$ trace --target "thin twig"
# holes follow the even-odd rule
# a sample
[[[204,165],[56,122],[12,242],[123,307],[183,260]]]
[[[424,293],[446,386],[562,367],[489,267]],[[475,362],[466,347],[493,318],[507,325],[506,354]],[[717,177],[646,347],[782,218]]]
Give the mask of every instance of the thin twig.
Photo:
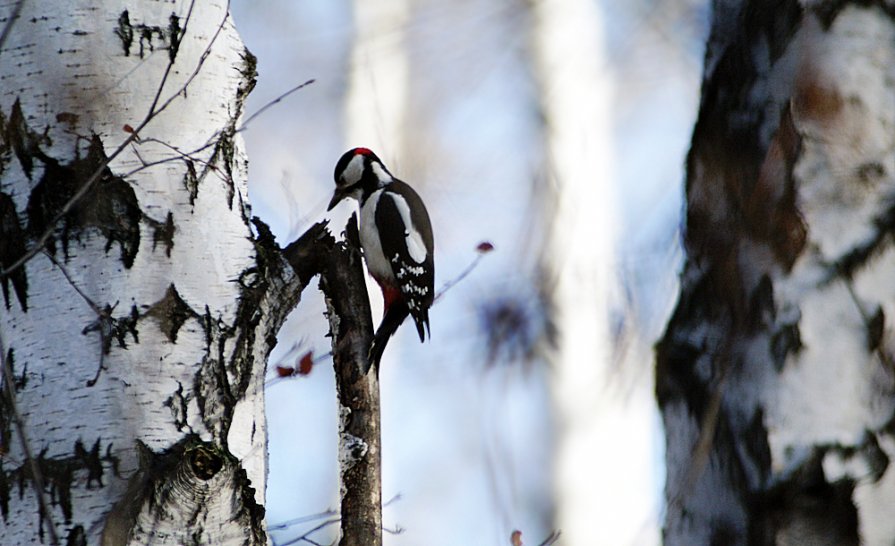
[[[283,530],[294,525],[338,515],[337,511],[333,509],[327,509],[327,510],[313,514],[290,519],[278,524],[268,526],[268,531]]]
[[[10,34],[13,26],[20,16],[21,11],[26,0],[18,0],[6,24],[3,29],[2,33],[0,33],[0,54],[2,54],[2,49]]]
[[[97,315],[101,317],[103,314],[101,308],[79,288],[72,278],[63,264],[59,262],[57,258],[46,250],[42,250],[42,253],[55,265],[59,268],[63,275],[70,285],[85,301]]]
[[[325,521],[319,524],[302,535],[294,538],[289,541],[282,544],[281,546],[288,546],[303,541],[313,544],[319,544],[308,538],[313,534],[329,526],[339,523],[341,519],[339,516]]]
[[[315,79],[310,79],[305,82],[290,89],[271,101],[267,103],[254,113],[248,117],[236,131],[237,133],[243,131],[247,128],[248,124],[265,111],[295,92],[315,82]]]
[[[449,290],[468,276],[478,265],[485,255],[484,253],[479,253],[475,258],[458,276],[451,280],[447,281],[437,293],[433,301],[433,305]]]
[[[163,73],[161,81],[157,88],[155,96],[148,111],[150,116],[154,114],[157,105],[176,59],[176,52],[174,53],[169,53],[169,61]],[[190,22],[193,9],[195,5],[195,0],[191,0],[184,22],[184,26],[180,30],[180,35],[177,40],[178,48],[182,45],[182,37],[186,35],[186,32]],[[162,111],[170,101],[170,98],[161,108]],[[173,43],[175,39],[173,35],[168,39]],[[204,57],[200,59],[200,65],[204,61]],[[229,4],[227,12],[229,15]]]
[[[104,359],[111,327],[107,325],[111,322],[111,314],[115,307],[107,304],[105,309],[101,308],[79,288],[63,265],[51,254],[44,249],[43,253],[50,261],[58,267],[68,282],[74,289],[85,301],[91,308],[97,316],[97,321],[101,344],[100,343],[99,363],[94,377],[86,382],[86,386],[91,387],[95,385],[99,378],[101,371],[105,369],[105,364]],[[85,329],[85,335],[90,329]]]
[[[6,350],[1,335],[0,338],[0,365],[3,369],[5,388],[9,410],[15,422],[18,436],[32,477],[32,485],[35,492],[41,515],[41,519],[46,525],[52,546],[58,546],[59,542],[56,532],[55,525],[44,494],[44,483],[42,473],[38,464],[33,456],[25,427],[24,421],[17,409],[13,373],[10,365],[6,357]]]
[[[537,546],[549,546],[557,542],[561,536],[561,531],[557,530],[553,530],[550,534],[545,540]]]
[[[157,112],[150,109],[150,115],[154,115],[163,111],[179,96],[184,93],[189,85],[199,73],[202,67],[210,54],[211,49],[219,36],[229,17],[230,9],[229,11],[230,3],[228,0],[225,10],[225,15],[199,59],[194,70],[179,89],[174,93],[159,107]],[[184,25],[181,36],[185,35],[186,30],[195,0],[192,0]],[[161,88],[164,84],[164,78],[152,106],[154,108],[158,99],[161,94]],[[171,60],[164,76],[166,78],[174,61]]]

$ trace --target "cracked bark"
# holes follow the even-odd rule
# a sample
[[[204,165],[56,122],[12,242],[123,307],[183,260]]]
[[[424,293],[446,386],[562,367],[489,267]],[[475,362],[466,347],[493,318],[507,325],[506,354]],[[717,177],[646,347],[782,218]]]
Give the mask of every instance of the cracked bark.
[[[352,215],[346,227],[346,240],[337,243],[322,222],[313,226],[297,241],[284,249],[284,255],[294,266],[300,279],[309,279],[315,273],[320,272],[320,287],[326,297],[340,412],[339,447],[341,510],[341,546],[378,546],[382,544],[380,410],[378,373],[369,369],[368,353],[373,334],[373,328],[358,238],[356,217]],[[316,241],[312,247],[307,241]]]

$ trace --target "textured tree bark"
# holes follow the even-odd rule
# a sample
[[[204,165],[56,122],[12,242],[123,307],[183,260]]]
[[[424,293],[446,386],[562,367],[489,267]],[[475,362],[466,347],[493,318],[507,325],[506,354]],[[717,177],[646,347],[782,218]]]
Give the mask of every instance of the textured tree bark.
[[[895,538],[895,522],[883,513],[895,503],[895,473],[888,463],[895,454],[895,380],[893,330],[885,318],[895,312],[893,183],[895,178],[895,16],[891,6],[875,2],[759,2],[716,1],[706,56],[701,106],[687,162],[687,253],[678,305],[657,348],[656,391],[666,428],[667,462],[665,544],[891,544]]]
[[[339,445],[342,546],[377,546],[382,544],[380,406],[378,370],[370,370],[368,355],[373,333],[370,305],[367,293],[357,230],[356,216],[352,215],[346,228],[346,240],[337,243],[327,230],[325,223],[315,224],[301,239],[314,239],[317,243],[311,248],[315,257],[311,259],[296,252],[298,245],[292,244],[283,251],[287,259],[298,267],[312,265],[321,276],[320,286],[326,296],[340,411]]]
[[[266,544],[263,503],[266,474],[266,437],[263,400],[264,367],[278,330],[303,288],[260,222],[252,229],[246,189],[246,160],[237,128],[245,98],[254,84],[254,57],[242,46],[223,1],[172,3],[111,0],[104,2],[70,1],[65,8],[27,1],[0,54],[0,282],[4,288],[0,328],[9,373],[0,403],[0,533],[3,543],[35,544],[59,541],[68,544]],[[22,421],[30,447],[13,432]]]

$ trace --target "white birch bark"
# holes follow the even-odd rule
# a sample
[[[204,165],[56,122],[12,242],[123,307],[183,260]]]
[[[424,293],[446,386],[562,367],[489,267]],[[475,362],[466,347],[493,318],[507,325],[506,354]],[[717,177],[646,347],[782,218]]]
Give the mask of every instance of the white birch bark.
[[[397,157],[402,149],[408,96],[409,59],[405,47],[405,28],[410,16],[410,0],[391,0],[373,3],[357,0],[353,3],[355,32],[351,55],[348,91],[346,99],[346,133],[349,146],[366,146],[377,152],[387,165],[394,166],[390,159]]]
[[[3,219],[8,230],[17,222],[30,249],[64,202],[131,134],[125,127],[139,128],[158,94],[157,115],[139,131],[139,137],[109,162],[108,171],[56,226],[48,255],[38,254],[24,266],[28,286],[19,299],[11,289],[0,313],[0,331],[15,378],[15,405],[24,422],[41,474],[51,522],[60,541],[80,544],[116,544],[262,544],[266,448],[262,385],[265,359],[280,319],[266,270],[253,245],[246,194],[246,161],[237,127],[243,100],[253,84],[254,60],[241,43],[223,1],[169,3],[108,1],[100,3],[76,0],[65,7],[28,1],[0,55],[0,111],[3,125],[0,190],[15,206]],[[22,445],[15,438],[11,403],[4,399],[0,420],[4,440],[0,489],[3,543],[32,544],[47,542]],[[90,304],[110,312],[102,322]],[[102,361],[103,367],[94,386],[87,386]],[[5,268],[17,256],[0,256]]]
[[[892,544],[895,526],[883,512],[894,503],[890,460],[895,454],[891,425],[895,419],[895,376],[892,365],[893,261],[893,183],[895,179],[895,26],[891,12],[857,2],[755,2],[733,5],[718,1],[707,52],[702,103],[688,163],[687,259],[678,307],[658,348],[657,391],[668,435],[665,544]]]

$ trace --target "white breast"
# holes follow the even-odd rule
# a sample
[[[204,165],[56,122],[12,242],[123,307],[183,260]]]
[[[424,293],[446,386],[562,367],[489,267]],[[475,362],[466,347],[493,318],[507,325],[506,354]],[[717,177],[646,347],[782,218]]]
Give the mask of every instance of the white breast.
[[[389,262],[384,255],[376,227],[375,212],[378,202],[383,193],[383,188],[372,193],[361,208],[360,239],[368,269],[371,275],[381,282],[388,282],[392,284],[397,284]]]

